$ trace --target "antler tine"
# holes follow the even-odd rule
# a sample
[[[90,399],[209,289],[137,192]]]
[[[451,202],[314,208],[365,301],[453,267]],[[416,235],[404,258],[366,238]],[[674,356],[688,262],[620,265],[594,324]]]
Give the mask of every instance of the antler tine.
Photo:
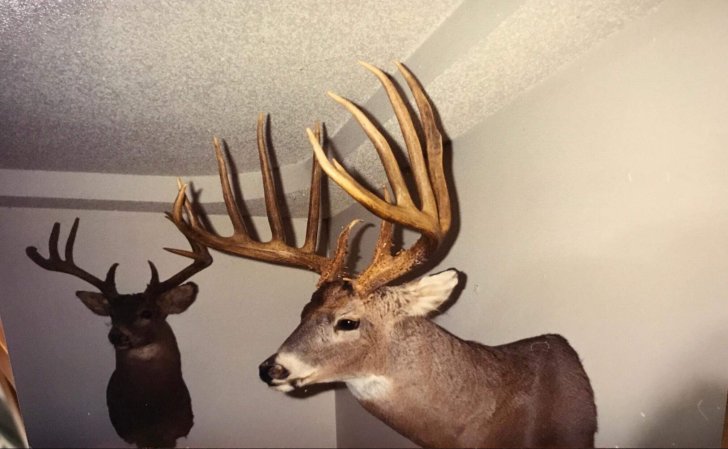
[[[449,229],[451,219],[450,204],[442,166],[442,141],[430,103],[420,85],[403,65],[397,64],[415,98],[427,143],[428,161],[424,159],[412,116],[402,97],[389,77],[380,70],[366,63],[361,64],[377,76],[387,93],[402,131],[422,205],[420,209],[412,203],[404,182],[400,180],[399,168],[390,148],[381,133],[359,108],[347,100],[329,92],[331,97],[350,111],[372,142],[379,155],[395,195],[395,203],[391,204],[388,190],[384,190],[384,200],[359,184],[336,160],[329,161],[309,130],[309,137],[315,156],[324,171],[352,197],[383,220],[372,263],[354,282],[354,288],[361,294],[368,294],[376,288],[404,275],[415,266],[425,261],[428,255],[435,250]],[[415,244],[392,257],[391,252],[392,224],[399,224],[417,231],[422,235]]]
[[[178,179],[178,193],[173,205],[173,211],[167,214],[168,218],[172,220],[192,244],[214,247],[224,242],[225,238],[211,232],[204,227],[198,217],[186,192],[187,185]],[[242,214],[236,202],[230,182],[228,169],[221,140],[216,137],[213,140],[213,145],[223,197],[227,212],[233,227],[233,235],[229,238],[237,242],[246,243],[253,243],[242,218]]]
[[[195,274],[203,270],[213,263],[213,259],[206,247],[188,238],[187,239],[193,251],[189,251],[178,249],[165,247],[164,249],[174,254],[193,259],[192,263],[173,275],[163,282],[159,282],[159,278],[157,270],[153,262],[148,261],[152,274],[151,279],[146,291],[158,293],[167,291],[175,287],[180,285]]]
[[[115,284],[115,274],[118,263],[112,264],[108,271],[104,281],[77,266],[74,262],[73,257],[73,248],[80,219],[77,217],[74,221],[65,246],[65,260],[61,258],[58,249],[58,243],[60,231],[60,223],[54,223],[49,240],[49,257],[45,258],[40,255],[36,247],[30,246],[26,248],[26,253],[31,260],[46,270],[60,272],[72,275],[85,281],[97,288],[102,293],[109,298],[114,297],[118,295]]]
[[[264,191],[264,196],[267,214],[272,236],[272,241],[279,241],[283,242],[285,238],[285,233],[278,203],[278,194],[272,173],[265,133],[265,116],[262,112],[258,117],[257,128],[257,144],[259,155]]]
[[[178,228],[191,242],[231,254],[278,264],[290,265],[304,268],[321,274],[321,279],[332,279],[342,275],[346,251],[346,241],[353,224],[343,230],[339,240],[343,242],[343,247],[337,249],[334,256],[329,258],[316,254],[321,203],[320,199],[321,169],[317,163],[313,163],[306,236],[304,244],[299,248],[285,243],[285,231],[277,199],[277,186],[273,177],[266,142],[265,126],[266,122],[264,113],[258,116],[257,139],[266,206],[270,224],[272,237],[269,242],[254,241],[245,230],[240,212],[234,200],[228,179],[227,167],[219,144],[215,147],[224,199],[234,230],[232,236],[224,237],[205,229],[195,214],[183,186],[180,189],[169,217],[174,221]],[[321,138],[321,133],[318,129],[315,139]]]
[[[372,259],[371,265],[377,265],[383,263],[384,260],[392,257],[391,250],[392,246],[393,226],[393,222],[382,219],[380,226],[380,229],[374,252]],[[386,187],[382,186],[384,200],[390,202],[391,198],[389,192]]]
[[[391,149],[387,140],[380,131],[359,108],[348,100],[332,92],[326,93],[338,103],[345,107],[360,124],[377,151],[384,167],[386,173],[395,195],[397,204],[409,206],[413,205],[413,203],[398,164]]]
[[[441,232],[445,235],[450,229],[452,214],[449,194],[443,166],[443,139],[436,120],[432,105],[420,83],[408,69],[402,64],[398,62],[396,64],[400,72],[407,83],[413,95],[419,111],[426,142],[428,171],[430,180],[437,204],[437,212],[439,217]]]
[[[227,164],[222,149],[222,145],[219,139],[215,136],[213,142],[223,196],[227,212],[233,226],[234,233],[241,241],[250,240],[242,215],[233,195],[227,168]]]
[[[312,169],[310,190],[309,199],[308,214],[306,230],[306,235],[302,250],[308,252],[315,252],[317,248],[319,224],[321,205],[321,188],[322,172],[321,167],[316,158],[312,158]],[[321,124],[317,122],[314,128],[314,135],[317,141],[321,142],[322,130]]]
[[[336,159],[328,160],[323,150],[310,129],[306,129],[309,137],[315,156],[325,173],[352,197],[377,216],[386,218],[429,235],[437,236],[437,228],[434,218],[421,213],[412,213],[412,211],[419,212],[409,198],[409,194],[399,196],[408,200],[399,200],[394,204],[384,201],[355,180]],[[395,190],[395,185],[390,178],[390,184]],[[369,122],[372,127],[375,126]]]
[[[428,175],[428,171],[425,163],[421,145],[411,116],[405,102],[392,81],[389,76],[377,68],[360,60],[360,64],[375,75],[379,79],[389,98],[398,121],[404,139],[408,154],[417,189],[422,202],[422,210],[425,214],[432,215],[436,214],[437,210],[432,188]]]

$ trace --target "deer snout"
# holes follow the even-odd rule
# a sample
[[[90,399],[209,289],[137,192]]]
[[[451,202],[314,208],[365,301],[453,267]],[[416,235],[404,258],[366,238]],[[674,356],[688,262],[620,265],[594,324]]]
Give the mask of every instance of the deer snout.
[[[109,331],[108,338],[112,345],[116,347],[122,347],[130,345],[130,339],[128,335],[115,327]]]
[[[286,368],[276,363],[277,354],[274,354],[259,365],[259,375],[262,381],[266,382],[269,385],[273,385],[275,381],[285,380],[290,374]]]

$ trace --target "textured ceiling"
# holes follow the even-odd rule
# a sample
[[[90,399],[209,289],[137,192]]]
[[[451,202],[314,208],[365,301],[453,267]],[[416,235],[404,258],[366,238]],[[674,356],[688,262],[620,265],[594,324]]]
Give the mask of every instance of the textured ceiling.
[[[354,65],[361,58],[383,63],[408,56],[450,13],[460,0],[407,0],[371,2],[329,1],[102,1],[66,0],[37,2],[2,1],[0,27],[2,82],[0,105],[2,168],[138,174],[194,175],[215,173],[208,146],[213,135],[224,137],[234,149],[254,149],[255,121],[258,112],[268,112],[279,165],[289,165],[311,155],[303,130],[315,120],[324,120],[333,130],[347,119],[342,110],[332,108],[324,92],[332,87],[365,96],[374,92],[377,85]],[[238,151],[235,158],[242,171],[255,170],[258,164],[256,151]],[[411,14],[426,9],[428,14]]]
[[[175,188],[168,177],[182,175],[207,188],[202,200],[221,210],[210,141],[214,135],[224,138],[230,145],[240,176],[251,214],[261,214],[254,121],[259,112],[270,113],[272,147],[293,215],[304,215],[311,152],[303,130],[317,120],[325,121],[339,158],[365,178],[380,183],[383,175],[373,151],[347,113],[324,94],[329,89],[354,99],[392,130],[391,111],[374,77],[354,63],[361,58],[392,72],[391,60],[403,60],[422,81],[438,109],[448,137],[457,137],[563,66],[659,4],[659,0],[560,0],[513,0],[239,1],[108,1],[74,0],[34,1],[0,0],[0,205],[163,210]],[[349,202],[345,195],[335,189],[331,195],[334,212]],[[105,194],[95,173],[117,186]],[[165,183],[171,187],[158,195],[155,185]]]

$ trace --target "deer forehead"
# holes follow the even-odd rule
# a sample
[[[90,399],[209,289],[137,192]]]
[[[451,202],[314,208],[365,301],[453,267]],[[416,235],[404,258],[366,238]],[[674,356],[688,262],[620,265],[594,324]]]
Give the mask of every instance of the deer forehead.
[[[351,315],[355,317],[358,316],[385,316],[394,308],[388,295],[383,295],[378,291],[371,294],[365,297],[360,297],[353,292],[347,292],[335,291],[330,294],[325,294],[321,297],[317,299],[313,299],[305,308],[302,314],[304,318],[314,315],[320,316],[325,315],[332,319],[343,316]]]
[[[155,299],[141,293],[136,294],[121,295],[116,298],[114,298],[110,301],[110,305],[113,311],[116,311],[120,313],[133,313],[147,307],[152,307],[156,305]]]
[[[392,290],[387,288],[383,288],[363,298],[362,298],[353,293],[346,295],[333,295],[324,297],[321,301],[313,301],[306,306],[303,313],[304,318],[315,315],[319,316],[324,315],[332,319],[338,317],[347,315],[372,316],[383,317],[394,314],[408,303],[407,295],[398,290]]]
[[[352,289],[345,283],[340,281],[325,284],[315,291],[312,296],[309,303],[305,306],[302,312],[302,319],[314,314],[331,314],[341,313],[341,311],[356,308],[357,304],[356,297],[353,293]]]
[[[364,297],[359,297],[348,283],[340,281],[326,285],[316,291],[303,313],[304,317],[314,311],[336,316],[349,311],[353,313],[365,314],[372,317],[377,316],[383,318],[397,316],[424,316],[436,310],[450,295],[458,282],[458,274],[456,270],[450,269],[437,274],[426,276],[397,286],[383,286]]]

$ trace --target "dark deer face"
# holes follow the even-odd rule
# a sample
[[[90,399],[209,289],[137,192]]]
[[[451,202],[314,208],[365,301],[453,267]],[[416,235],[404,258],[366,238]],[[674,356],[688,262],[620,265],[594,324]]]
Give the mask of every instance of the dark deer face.
[[[159,339],[159,332],[171,333],[165,320],[168,314],[184,312],[195,300],[198,289],[194,283],[180,284],[193,275],[210,265],[213,260],[205,247],[190,240],[192,251],[169,249],[170,252],[194,259],[192,263],[165,281],[160,282],[156,267],[150,261],[151,279],[144,292],[135,294],[118,294],[115,283],[116,263],[110,267],[104,281],[76,265],[73,259],[73,247],[80,219],[76,218],[69,234],[65,249],[65,259],[61,258],[58,248],[60,224],[55,222],[49,241],[49,258],[42,257],[35,247],[28,247],[25,252],[37,264],[45,269],[69,274],[84,280],[98,288],[100,292],[86,291],[78,291],[77,296],[94,314],[111,317],[112,323],[109,339],[116,348],[121,350],[144,346]]]
[[[113,296],[109,298],[100,292],[82,291],[75,292],[79,299],[95,314],[110,317],[112,326],[108,336],[109,340],[117,350],[125,350],[141,348],[159,341],[162,336],[167,333],[166,317],[170,314],[178,314],[183,312],[195,301],[198,290],[197,285],[191,282],[173,288],[160,294],[146,292],[134,294]]]

